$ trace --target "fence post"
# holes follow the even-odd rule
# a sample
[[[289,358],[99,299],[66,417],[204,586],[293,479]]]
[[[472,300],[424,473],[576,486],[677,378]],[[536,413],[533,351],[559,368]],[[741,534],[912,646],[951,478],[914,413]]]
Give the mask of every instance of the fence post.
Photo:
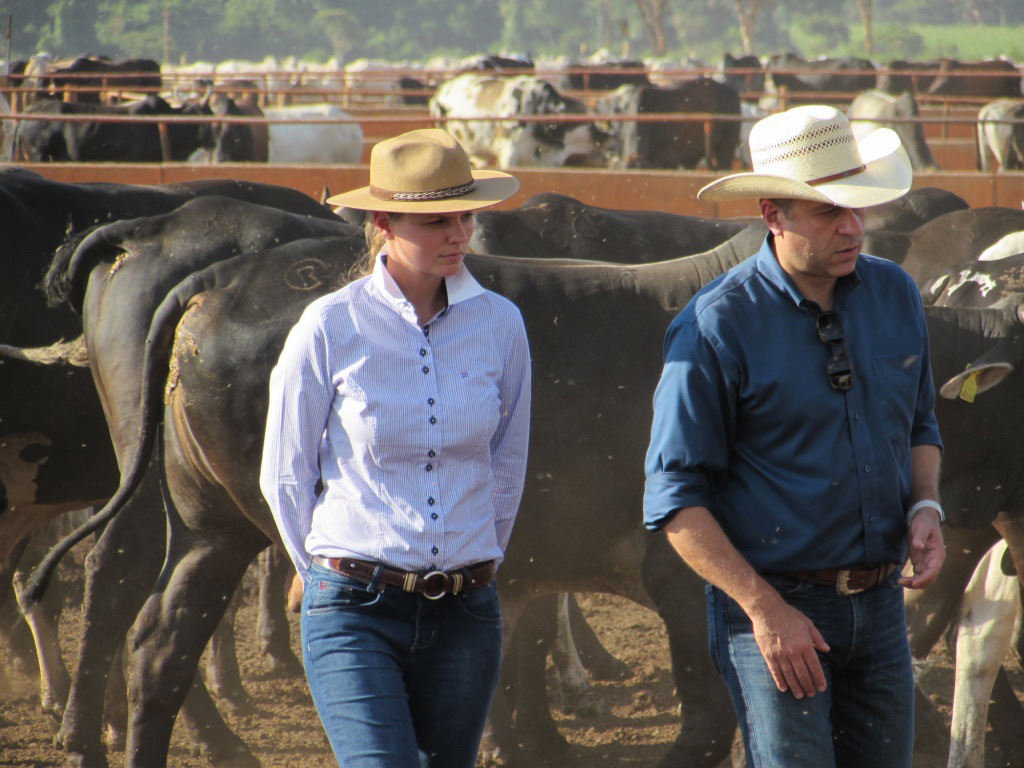
[[[161,150],[164,162],[170,162],[172,159],[171,150],[166,122],[160,121],[158,124],[158,132],[160,140]]]

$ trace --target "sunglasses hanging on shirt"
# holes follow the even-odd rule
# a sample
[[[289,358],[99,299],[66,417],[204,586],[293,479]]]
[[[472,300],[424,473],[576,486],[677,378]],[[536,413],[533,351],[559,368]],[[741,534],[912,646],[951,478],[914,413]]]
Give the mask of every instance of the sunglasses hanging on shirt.
[[[830,310],[819,314],[816,318],[816,327],[819,340],[827,345],[829,353],[827,364],[827,373],[830,386],[837,391],[846,392],[852,387],[853,379],[853,372],[852,365],[846,350],[844,332],[837,313]]]

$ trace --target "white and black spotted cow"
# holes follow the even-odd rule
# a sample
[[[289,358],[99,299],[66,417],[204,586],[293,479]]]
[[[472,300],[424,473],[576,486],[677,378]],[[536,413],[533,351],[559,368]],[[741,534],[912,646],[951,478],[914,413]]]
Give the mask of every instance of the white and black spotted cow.
[[[465,73],[441,84],[430,101],[430,114],[444,122],[443,126],[463,145],[474,164],[500,167],[531,166],[607,166],[604,151],[610,137],[592,122],[546,121],[523,120],[518,118],[546,115],[559,116],[585,113],[583,103],[560,95],[551,84],[532,75],[505,77],[474,73]],[[490,117],[511,118],[507,120],[485,120]]]

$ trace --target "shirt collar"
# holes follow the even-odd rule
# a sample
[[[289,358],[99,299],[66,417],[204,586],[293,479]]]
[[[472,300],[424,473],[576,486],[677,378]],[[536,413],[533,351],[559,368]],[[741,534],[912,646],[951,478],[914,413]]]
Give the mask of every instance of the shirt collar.
[[[802,307],[812,304],[802,294],[790,277],[780,265],[771,246],[772,234],[768,233],[765,238],[760,249],[756,255],[756,268],[759,274],[777,289],[782,294],[789,297],[797,306]],[[860,281],[859,269],[860,259],[852,272],[838,279],[836,285],[835,297],[838,304]]]
[[[371,284],[398,310],[411,307],[398,285],[386,268],[384,261],[386,254],[383,248],[376,256],[371,277]],[[449,307],[460,302],[484,293],[484,289],[469,272],[465,265],[461,264],[457,273],[453,276],[444,278]]]

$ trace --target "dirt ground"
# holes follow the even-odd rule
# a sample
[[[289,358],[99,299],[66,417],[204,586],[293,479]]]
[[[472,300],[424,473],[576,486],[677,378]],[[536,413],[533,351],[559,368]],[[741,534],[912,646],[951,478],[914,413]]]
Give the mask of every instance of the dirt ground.
[[[633,671],[624,682],[593,682],[593,711],[587,714],[568,714],[552,708],[560,730],[572,746],[565,764],[593,768],[618,768],[656,766],[677,733],[677,706],[673,691],[666,637],[659,619],[654,613],[622,599],[603,595],[587,595],[579,597],[585,613],[604,645]],[[237,644],[244,684],[253,702],[253,713],[243,716],[225,716],[266,768],[319,768],[334,763],[302,679],[277,679],[269,675],[263,660],[256,652],[255,617],[251,599],[245,602],[236,619]],[[53,722],[40,713],[36,683],[31,677],[13,668],[8,647],[0,646],[0,767],[56,768],[63,765],[64,754],[52,747]],[[947,719],[952,685],[952,667],[945,646],[936,648],[920,675],[921,685]],[[208,762],[193,755],[182,727],[175,729],[168,765],[172,768],[207,766]],[[990,740],[986,768],[1024,767],[1024,755],[1001,755]],[[78,615],[73,607],[65,612],[62,629],[65,660],[70,662]],[[1010,677],[1019,696],[1024,694],[1024,673],[1013,666]],[[109,757],[112,768],[123,767],[123,754],[113,751]],[[292,647],[298,649],[298,621],[292,616]],[[251,575],[245,585],[250,598],[256,590]]]

